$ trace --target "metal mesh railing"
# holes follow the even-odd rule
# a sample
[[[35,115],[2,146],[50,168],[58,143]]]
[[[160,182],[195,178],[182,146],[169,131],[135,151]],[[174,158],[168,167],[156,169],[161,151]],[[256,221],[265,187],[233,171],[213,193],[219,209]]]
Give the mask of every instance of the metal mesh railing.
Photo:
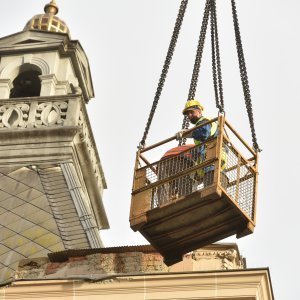
[[[157,183],[152,189],[151,193],[152,195],[152,200],[151,207],[153,208],[170,202],[175,201],[184,196],[186,196],[197,190],[200,190],[212,184],[213,182],[213,171],[215,162],[208,163],[206,159],[209,146],[215,143],[216,138],[214,138],[204,144],[192,147],[190,149],[183,152],[178,155],[167,158],[164,158],[157,162],[145,167],[146,173],[145,186]]]
[[[228,141],[224,141],[223,145],[227,150],[227,164],[225,172],[224,172],[228,181],[226,191],[229,196],[236,202],[243,211],[243,212],[247,214],[249,218],[253,219],[253,205],[255,193],[256,173],[254,169],[253,170],[254,161],[246,161]]]

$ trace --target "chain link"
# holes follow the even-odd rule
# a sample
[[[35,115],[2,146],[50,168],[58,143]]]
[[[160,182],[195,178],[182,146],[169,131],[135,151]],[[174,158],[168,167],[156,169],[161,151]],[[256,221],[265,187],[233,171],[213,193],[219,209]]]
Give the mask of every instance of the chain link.
[[[253,147],[256,152],[260,152],[261,150],[258,145],[254,126],[254,120],[252,108],[251,98],[250,91],[246,66],[244,55],[241,38],[238,19],[236,6],[235,1],[236,0],[231,0],[234,26],[236,43],[237,50],[239,63],[240,73],[242,84],[245,102],[249,120],[252,137]]]
[[[211,6],[210,4],[211,0],[206,0],[202,24],[199,39],[197,49],[192,77],[188,96],[188,100],[190,100],[194,99],[196,91],[199,74],[200,66],[201,63],[204,46],[207,29],[208,22]]]
[[[188,0],[182,0],[181,3],[177,17],[172,36],[169,46],[161,74],[156,92],[150,113],[148,119],[144,132],[142,139],[139,145],[139,149],[145,146],[145,142],[154,116],[162,91],[171,62],[176,45],[181,27],[185,13],[188,2]]]
[[[224,104],[223,89],[222,76],[221,65],[219,45],[218,30],[217,23],[216,4],[215,0],[211,0],[211,37],[212,59],[212,68],[214,88],[215,93],[216,107],[219,109],[219,113],[224,113]]]
[[[220,55],[218,33],[216,7],[215,0],[206,0],[203,18],[200,33],[192,76],[187,100],[192,100],[195,96],[204,46],[208,23],[209,15],[211,16],[211,32],[212,54],[212,66],[216,105],[220,113],[224,113],[224,105],[223,88]],[[158,104],[170,65],[176,45],[183,20],[188,2],[188,0],[182,0],[177,17],[173,33],[163,67],[154,99],[143,136],[139,146],[141,148],[145,146],[145,141],[147,137],[152,120]],[[231,0],[236,43],[241,78],[245,101],[247,111],[252,135],[253,148],[258,152],[261,151],[258,145],[254,125],[254,121],[249,84],[242,44],[236,7],[235,0]],[[182,129],[188,129],[190,122],[186,115],[184,117],[182,125]],[[185,138],[179,141],[179,145],[185,145],[187,139]]]
[[[190,100],[194,99],[196,91],[199,74],[200,67],[201,63],[204,46],[207,29],[211,5],[210,4],[211,0],[206,0],[206,1],[203,18],[200,33],[195,60],[194,67],[191,80],[189,92],[187,101],[188,100]],[[189,127],[190,123],[189,119],[185,116],[184,116],[182,125],[182,129],[186,129]],[[186,138],[181,139],[183,140],[179,140],[179,146],[187,144],[186,143]]]

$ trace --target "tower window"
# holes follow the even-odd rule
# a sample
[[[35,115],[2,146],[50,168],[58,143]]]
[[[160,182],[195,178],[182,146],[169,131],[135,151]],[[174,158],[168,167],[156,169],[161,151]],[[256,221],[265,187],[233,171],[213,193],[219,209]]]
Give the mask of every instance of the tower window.
[[[30,70],[22,72],[14,79],[13,83],[13,87],[10,94],[10,98],[28,97],[32,97],[39,96],[40,94],[41,87],[41,83],[39,78],[40,72],[33,70]]]

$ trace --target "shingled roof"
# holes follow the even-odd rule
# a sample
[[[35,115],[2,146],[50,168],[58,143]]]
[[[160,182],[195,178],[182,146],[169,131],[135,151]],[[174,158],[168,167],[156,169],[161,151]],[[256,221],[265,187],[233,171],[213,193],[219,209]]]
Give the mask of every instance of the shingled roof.
[[[12,168],[0,168],[0,270],[0,282],[9,278],[13,271],[17,269],[18,263],[21,259],[46,256],[48,253],[66,250],[66,249],[91,248],[90,243],[87,233],[91,226],[86,222],[91,222],[90,218],[86,220],[76,206],[79,203],[74,203],[72,196],[60,164],[42,169],[31,166],[18,167]]]

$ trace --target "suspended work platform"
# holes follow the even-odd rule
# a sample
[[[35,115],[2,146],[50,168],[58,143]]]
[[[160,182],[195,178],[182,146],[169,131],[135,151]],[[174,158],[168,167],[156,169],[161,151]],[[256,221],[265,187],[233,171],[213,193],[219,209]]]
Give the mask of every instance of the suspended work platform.
[[[221,114],[219,117],[189,130],[192,131],[197,128],[213,122],[218,122],[218,135],[199,145],[188,145],[172,148],[167,148],[168,144],[174,142],[175,136],[149,147],[139,150],[137,154],[134,176],[130,217],[130,226],[134,231],[138,231],[164,256],[166,265],[170,265],[181,260],[183,254],[198,248],[236,234],[237,238],[253,233],[255,225],[255,217],[257,186],[257,154],[241,137],[225,119]],[[150,157],[156,157],[161,159],[151,162]]]

